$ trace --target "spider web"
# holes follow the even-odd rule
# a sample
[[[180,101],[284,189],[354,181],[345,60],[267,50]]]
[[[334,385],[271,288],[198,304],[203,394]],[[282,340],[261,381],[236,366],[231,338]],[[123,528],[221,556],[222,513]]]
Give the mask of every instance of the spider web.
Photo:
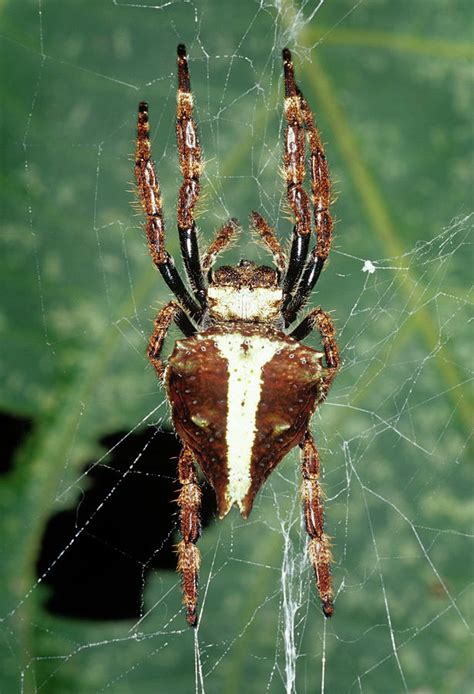
[[[5,156],[6,281],[4,313],[3,408],[34,420],[32,432],[21,444],[0,493],[6,552],[1,604],[5,691],[217,692],[468,691],[472,608],[472,476],[467,464],[471,443],[472,359],[468,335],[472,297],[471,206],[465,195],[471,180],[469,4],[457,2],[456,12],[441,0],[429,5],[372,0],[225,3],[180,1],[82,3],[79,7],[41,0],[23,5],[6,3],[2,45],[11,73],[5,73],[8,140]],[[234,511],[221,523],[211,517],[199,544],[202,553],[200,627],[193,633],[184,625],[178,576],[171,569],[151,571],[175,536],[172,529],[141,563],[140,606],[136,617],[112,621],[70,619],[47,611],[48,580],[85,536],[93,535],[111,555],[131,557],[119,538],[112,541],[97,524],[131,478],[143,476],[162,486],[170,477],[168,468],[140,466],[169,424],[167,406],[144,355],[154,313],[169,297],[147,254],[138,216],[130,209],[134,123],[138,100],[149,100],[154,154],[162,185],[170,251],[179,258],[174,222],[179,181],[174,137],[175,45],[186,42],[206,164],[199,221],[203,245],[229,216],[239,216],[245,231],[225,259],[232,263],[243,257],[269,262],[246,229],[249,211],[256,208],[275,225],[283,243],[291,233],[281,174],[283,121],[280,51],[286,44],[294,51],[297,74],[323,134],[337,198],[335,239],[330,262],[311,301],[334,313],[343,363],[327,403],[317,411],[312,426],[322,459],[326,525],[333,542],[335,615],[328,623],[322,616],[306,552],[297,453],[287,456],[261,492],[248,522]],[[48,518],[69,511],[76,519],[45,562],[37,564]],[[120,469],[112,461],[138,433],[145,436]],[[100,470],[109,475],[103,496],[87,497]],[[130,502],[124,511],[131,525],[140,510]],[[121,574],[111,578],[120,597]]]

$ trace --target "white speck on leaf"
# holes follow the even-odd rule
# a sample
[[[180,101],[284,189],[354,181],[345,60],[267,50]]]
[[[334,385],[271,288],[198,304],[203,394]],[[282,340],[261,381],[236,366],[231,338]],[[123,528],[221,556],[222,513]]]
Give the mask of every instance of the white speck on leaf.
[[[368,274],[372,274],[376,271],[376,267],[370,260],[366,260],[363,265],[362,272],[367,272]]]

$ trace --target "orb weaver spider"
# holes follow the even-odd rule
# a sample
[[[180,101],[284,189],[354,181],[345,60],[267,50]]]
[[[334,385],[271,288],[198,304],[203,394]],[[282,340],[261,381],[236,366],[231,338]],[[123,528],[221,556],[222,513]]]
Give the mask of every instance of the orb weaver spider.
[[[283,51],[286,127],[284,141],[284,166],[287,188],[287,200],[295,220],[288,260],[272,228],[259,213],[253,212],[250,220],[261,240],[272,253],[276,269],[242,259],[237,266],[213,267],[218,254],[226,248],[240,227],[234,218],[225,223],[201,257],[194,213],[200,192],[201,150],[195,121],[186,50],[181,44],[177,47],[178,81],[176,130],[182,182],[178,196],[177,223],[182,256],[189,286],[185,285],[166,247],[160,189],[151,153],[147,103],[139,104],[135,172],[139,195],[146,218],[145,233],[153,261],[176,298],[159,310],[147,354],[167,392],[174,427],[184,446],[177,465],[181,489],[178,500],[182,539],[178,546],[178,569],[182,574],[183,596],[189,625],[197,625],[199,551],[196,545],[201,530],[199,513],[201,493],[195,469],[196,462],[216,494],[219,514],[222,519],[235,502],[244,518],[249,516],[256,493],[281,460],[295,445],[301,447],[305,528],[309,536],[308,551],[325,616],[333,615],[330,544],[324,531],[319,456],[308,425],[317,405],[325,399],[340,363],[332,318],[320,308],[313,309],[296,327],[290,327],[309,298],[329,254],[332,235],[330,177],[322,143],[309,106],[295,80],[291,53],[286,47]],[[166,366],[160,357],[165,337],[173,321],[185,337],[177,341]],[[319,332],[323,349],[319,352],[300,343],[314,328]],[[311,201],[303,186],[305,174],[305,133],[309,148]],[[316,243],[310,252],[313,208]]]

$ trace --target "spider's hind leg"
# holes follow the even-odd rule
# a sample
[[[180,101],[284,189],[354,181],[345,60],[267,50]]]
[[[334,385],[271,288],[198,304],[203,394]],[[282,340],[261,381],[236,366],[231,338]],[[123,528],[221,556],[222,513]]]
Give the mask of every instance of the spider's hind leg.
[[[177,548],[178,554],[178,569],[182,577],[183,601],[186,608],[188,625],[195,627],[197,623],[198,575],[200,560],[200,554],[196,544],[201,532],[200,510],[201,498],[201,491],[196,477],[191,450],[185,445],[181,453],[178,464],[179,479],[181,488],[177,502],[180,508],[180,524],[182,539]]]
[[[153,332],[150,338],[147,353],[148,357],[155,369],[161,382],[163,379],[165,368],[161,356],[164,340],[171,325],[174,321],[178,327],[185,336],[192,336],[196,331],[196,329],[179,305],[175,302],[171,301],[162,308],[158,313],[155,319]]]
[[[321,394],[323,399],[326,397],[333,380],[340,365],[340,359],[338,346],[335,338],[336,334],[333,322],[329,314],[318,307],[309,312],[308,314],[290,334],[290,337],[300,341],[309,335],[312,330],[316,329],[319,333],[324,349],[326,364],[325,369],[327,374],[322,380]]]
[[[302,449],[302,467],[304,511],[305,526],[310,539],[308,547],[308,552],[315,575],[319,594],[325,616],[330,617],[333,613],[331,566],[332,559],[329,540],[324,532],[323,503],[322,494],[319,482],[320,468],[319,455],[311,434],[307,430],[304,440],[300,445]]]

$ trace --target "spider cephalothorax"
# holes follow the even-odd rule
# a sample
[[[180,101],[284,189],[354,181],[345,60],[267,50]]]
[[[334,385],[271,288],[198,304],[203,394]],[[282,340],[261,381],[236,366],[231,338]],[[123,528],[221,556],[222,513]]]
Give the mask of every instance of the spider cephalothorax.
[[[274,269],[264,266],[257,266],[251,261],[242,260],[238,266],[224,266],[216,270],[212,277],[207,293],[209,314],[210,320],[270,322],[281,318],[281,309],[283,297],[283,293],[279,283],[278,274]]]
[[[179,463],[181,526],[182,538],[178,550],[188,624],[197,624],[198,551],[200,490],[194,467],[196,462],[215,491],[221,518],[236,504],[245,519],[249,515],[256,493],[284,456],[295,446],[301,447],[305,525],[310,538],[308,549],[325,615],[333,613],[329,543],[323,528],[323,515],[319,476],[319,456],[308,426],[317,404],[325,398],[340,363],[331,317],[320,308],[312,309],[296,327],[286,332],[306,302],[323,268],[331,244],[330,180],[323,148],[309,107],[295,81],[291,55],[287,48],[283,51],[286,126],[284,156],[288,203],[294,215],[293,237],[288,261],[273,230],[259,213],[252,212],[252,225],[273,256],[276,269],[243,260],[237,265],[212,269],[217,256],[229,243],[239,227],[235,219],[230,220],[218,232],[202,258],[198,246],[194,210],[200,191],[201,152],[195,123],[186,52],[183,45],[178,46],[177,140],[183,181],[178,198],[178,230],[185,268],[191,291],[185,286],[166,248],[159,184],[150,154],[148,106],[140,103],[135,169],[140,198],[147,218],[146,233],[151,256],[178,301],[166,304],[157,315],[148,350],[149,357],[165,387],[176,431],[184,444]],[[186,337],[177,341],[165,367],[160,357],[165,336],[173,321]],[[311,202],[303,186],[305,174],[305,131],[308,139],[311,177]],[[318,352],[300,342],[315,328],[320,334],[323,350]],[[315,247],[308,251],[312,230],[311,207],[314,215]]]

